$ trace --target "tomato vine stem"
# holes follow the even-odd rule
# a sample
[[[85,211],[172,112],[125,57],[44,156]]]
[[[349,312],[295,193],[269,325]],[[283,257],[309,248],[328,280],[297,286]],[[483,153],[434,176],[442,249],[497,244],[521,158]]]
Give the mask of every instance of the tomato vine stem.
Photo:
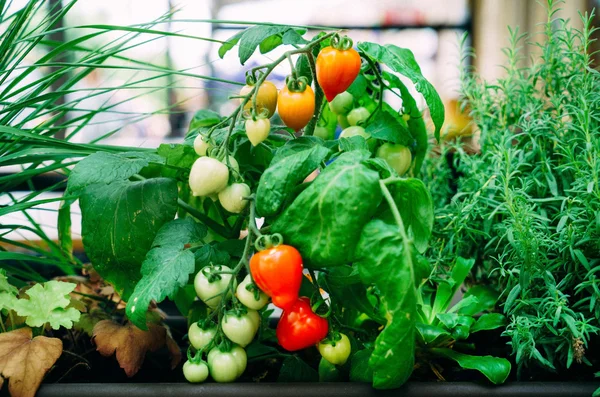
[[[315,107],[316,111],[311,119],[305,129],[305,135],[313,135],[318,121],[319,121],[323,106],[325,104],[324,99],[324,95],[323,91],[319,85],[317,80],[315,59],[312,51],[308,51],[307,56],[311,72],[312,78],[315,83]]]

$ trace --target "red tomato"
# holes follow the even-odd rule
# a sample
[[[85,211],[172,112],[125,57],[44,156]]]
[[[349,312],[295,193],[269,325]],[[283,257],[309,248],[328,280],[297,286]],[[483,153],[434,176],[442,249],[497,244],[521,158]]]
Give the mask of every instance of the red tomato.
[[[286,126],[298,131],[307,125],[313,116],[315,109],[315,97],[314,92],[309,85],[305,85],[305,89],[302,91],[292,91],[286,85],[281,91],[278,97],[277,103],[279,115]]]
[[[301,297],[288,309],[284,311],[277,326],[276,333],[279,344],[285,349],[289,351],[297,351],[315,345],[327,336],[328,332],[328,321],[313,312],[310,305],[310,299],[306,297]]]
[[[351,48],[351,43],[348,38],[344,38],[341,45],[336,46],[332,39],[332,46],[326,47],[321,50],[316,61],[316,68],[317,80],[324,92],[329,103],[339,94],[343,92],[349,87],[359,74],[361,65],[361,61],[360,56],[357,51]],[[344,45],[347,39],[350,45]]]
[[[291,305],[298,299],[298,295],[302,281],[302,269],[303,271],[302,259],[299,252],[292,246],[282,244],[256,253],[252,257],[250,261],[250,269],[254,280],[257,286],[266,294],[271,297],[273,304],[278,307],[285,309]]]

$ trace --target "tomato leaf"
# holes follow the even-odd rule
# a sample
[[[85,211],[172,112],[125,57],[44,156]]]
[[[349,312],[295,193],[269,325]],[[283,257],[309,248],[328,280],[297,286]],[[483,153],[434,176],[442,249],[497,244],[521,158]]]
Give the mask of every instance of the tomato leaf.
[[[0,380],[8,379],[8,392],[13,397],[34,397],[45,374],[54,364],[61,355],[63,350],[63,345],[61,339],[38,336],[32,339],[32,329],[25,327],[10,332],[0,333]],[[2,387],[2,381],[0,381],[0,387]]]
[[[212,110],[206,109],[201,109],[196,112],[190,122],[188,132],[196,130],[203,127],[211,127],[219,123],[222,119],[220,115],[216,112]]]
[[[341,372],[336,365],[333,364],[323,358],[320,359],[318,370],[319,382],[336,382],[343,381],[343,376]]]
[[[184,248],[186,244],[196,243],[206,236],[207,230],[205,226],[189,218],[177,219],[165,224],[158,232],[152,244],[152,248],[147,254],[141,268],[142,277],[131,296],[126,307],[127,316],[132,323],[142,330],[146,330],[146,314],[149,303],[153,300],[159,303],[168,296],[173,300],[179,289],[187,284],[190,275],[195,269],[194,253]]]
[[[157,148],[157,153],[165,159],[165,164],[171,167],[181,168],[180,172],[189,172],[189,170],[197,158],[199,157],[196,153],[193,147],[181,144],[162,144]],[[178,170],[164,167],[162,176],[174,177],[178,175]]]
[[[292,140],[288,142],[284,145],[277,149],[271,161],[270,166],[278,162],[286,157],[299,152],[310,149],[316,146],[322,146],[324,142],[322,139],[314,136],[303,136],[296,139]]]
[[[339,138],[339,147],[340,151],[347,152],[355,150],[369,150],[367,142],[364,137],[360,136],[354,136],[346,138]]]
[[[400,179],[388,185],[388,188],[400,212],[405,227],[408,234],[412,237],[415,248],[421,253],[426,250],[432,233],[434,217],[434,211],[432,199],[430,192],[420,179],[409,178],[407,179]]]
[[[413,253],[406,251],[397,226],[388,224],[382,220],[374,219],[365,226],[356,249],[356,265],[364,283],[373,284],[379,289],[382,308],[388,323],[375,341],[375,347],[368,364],[373,371],[373,387],[380,389],[397,388],[406,382],[413,370],[415,345],[415,328],[417,305],[416,275],[413,266]]]
[[[360,163],[362,150],[344,153],[323,171],[292,203],[272,225],[272,231],[282,234],[286,243],[294,246],[302,253],[304,265],[313,268],[337,266],[351,262],[355,246],[358,241],[362,227],[374,214],[382,198],[378,173]],[[351,195],[348,189],[352,189]]]
[[[316,382],[320,379],[318,373],[304,361],[295,355],[293,355],[288,357],[283,361],[277,381],[280,382]]]
[[[211,263],[215,265],[224,265],[229,266],[231,258],[228,252],[220,248],[217,242],[213,242],[204,245],[199,249],[195,253],[196,273],[202,268],[209,265]]]
[[[127,152],[114,154],[105,152],[97,152],[90,155],[78,163],[69,175],[67,187],[67,195],[79,195],[85,187],[89,185],[98,183],[107,184],[117,181],[123,181],[138,173],[151,162],[160,163],[164,163],[164,159],[155,153],[135,152]]]
[[[373,383],[373,370],[369,365],[369,361],[373,351],[372,349],[364,349],[358,351],[352,355],[351,360],[350,376],[350,380],[354,382],[362,382]]]
[[[257,46],[264,41],[275,35],[279,35],[284,33],[291,28],[284,26],[277,26],[258,25],[247,28],[244,32],[239,41],[239,50],[238,54],[241,63],[243,66],[255,51]],[[274,47],[270,49],[276,48]]]
[[[386,65],[394,71],[407,77],[414,83],[416,90],[422,94],[430,110],[431,116],[435,126],[435,137],[439,142],[440,133],[445,117],[445,112],[444,107],[439,95],[433,86],[422,74],[413,54],[410,50],[390,44],[383,46],[375,43],[367,42],[358,43],[358,48],[373,59]]]
[[[288,45],[292,45],[305,44],[309,41],[301,37],[306,33],[306,29],[295,29],[291,28],[285,32],[282,37],[283,44]]]
[[[140,277],[140,268],[158,230],[167,222],[173,219],[177,210],[177,202],[178,194],[175,179],[157,178],[134,182],[125,181],[111,183],[110,185],[96,184],[86,187],[81,196],[82,226],[83,243],[87,254],[95,270],[107,281],[113,284],[124,300],[128,299]]]
[[[376,138],[394,143],[399,143],[407,147],[411,143],[412,138],[407,128],[397,121],[395,117],[386,110],[380,110],[371,120],[364,130],[373,137]]]
[[[476,370],[480,372],[488,378],[493,384],[500,384],[505,382],[510,373],[511,365],[509,361],[503,358],[499,358],[490,356],[474,356],[463,354],[447,348],[435,348],[429,350],[434,354],[457,362],[462,368]]]
[[[258,216],[271,216],[276,214],[281,210],[282,206],[297,185],[301,183],[309,175],[325,160],[329,153],[328,149],[322,146],[313,146],[311,148],[297,152],[285,157],[278,161],[274,162],[265,170],[260,179],[257,190],[256,207]]]

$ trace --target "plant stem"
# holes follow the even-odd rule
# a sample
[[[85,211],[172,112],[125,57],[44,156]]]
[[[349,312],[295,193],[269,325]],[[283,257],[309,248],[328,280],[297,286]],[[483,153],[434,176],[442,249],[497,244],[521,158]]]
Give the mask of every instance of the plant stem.
[[[316,70],[316,66],[314,56],[312,52],[308,52],[307,55],[312,76],[313,80],[315,84],[315,107],[316,111],[311,119],[305,129],[304,134],[309,136],[313,135],[315,129],[318,121],[320,117],[322,109],[322,105],[324,105],[324,95],[323,91],[319,85],[317,79]]]

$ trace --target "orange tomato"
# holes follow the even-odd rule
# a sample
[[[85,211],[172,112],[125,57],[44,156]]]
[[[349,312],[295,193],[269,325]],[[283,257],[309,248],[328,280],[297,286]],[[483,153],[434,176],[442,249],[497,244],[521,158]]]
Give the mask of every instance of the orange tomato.
[[[278,97],[277,105],[279,114],[285,125],[297,131],[298,131],[307,125],[313,116],[315,111],[315,97],[314,92],[308,84],[303,92],[290,91],[286,85],[281,91]]]
[[[272,82],[264,81],[258,89],[256,105],[257,107],[257,113],[260,114],[265,108],[268,113],[265,117],[269,118],[273,115],[276,109],[278,95],[276,86]],[[241,89],[240,94],[241,96],[245,96],[252,90],[253,86],[251,85],[246,85]],[[244,105],[244,110],[252,110],[252,98]],[[240,99],[241,102],[244,99]]]
[[[329,103],[339,94],[345,91],[357,77],[360,71],[361,61],[360,56],[357,51],[352,48],[346,49],[338,49],[330,46],[322,49],[319,54],[316,61],[316,68],[317,80],[324,92]]]

